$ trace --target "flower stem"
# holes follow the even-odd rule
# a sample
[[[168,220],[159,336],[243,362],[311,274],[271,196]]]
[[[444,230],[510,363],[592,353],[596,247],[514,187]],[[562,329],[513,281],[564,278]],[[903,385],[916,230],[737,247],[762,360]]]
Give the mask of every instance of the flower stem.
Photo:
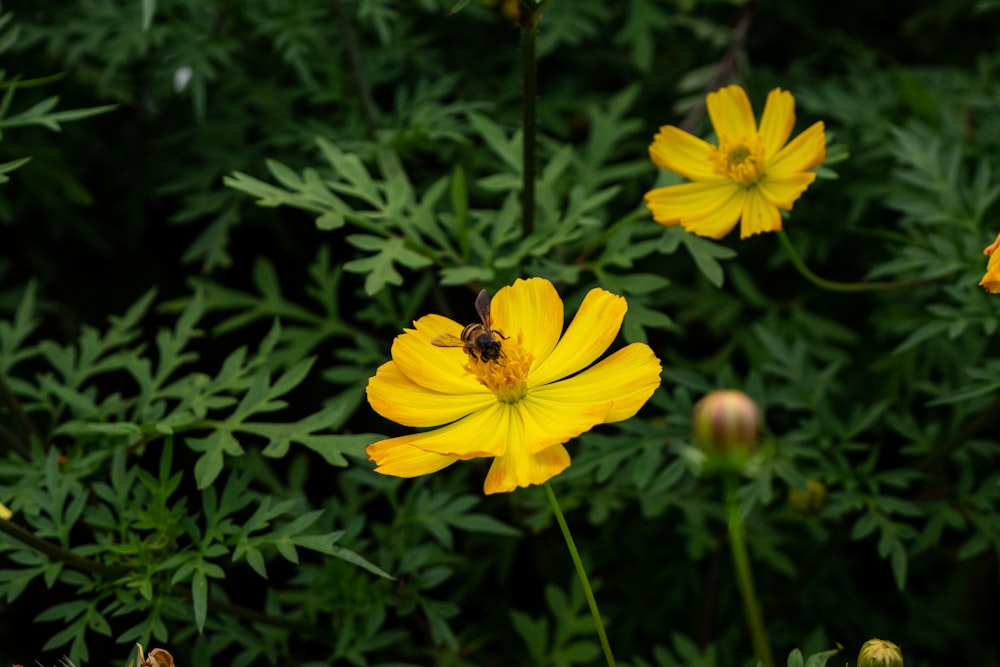
[[[764,667],[775,667],[759,603],[756,594],[745,537],[745,529],[740,511],[738,495],[738,477],[736,472],[727,469],[725,473],[725,495],[726,501],[728,534],[738,586],[743,599],[747,623],[751,633],[751,638],[756,656]]]
[[[819,287],[830,291],[847,292],[881,291],[910,288],[942,282],[951,278],[952,273],[926,278],[910,280],[876,282],[872,281],[852,282],[841,282],[828,280],[820,277],[808,268],[793,246],[784,229],[776,231],[787,256],[798,271],[809,281]]]
[[[522,144],[522,238],[527,238],[533,232],[534,222],[537,124],[537,64],[536,41],[538,21],[541,12],[540,7],[532,0],[521,0],[519,7],[520,40],[522,81],[522,123],[523,127]]]
[[[615,662],[591,586],[571,533],[565,519],[551,485],[547,481],[544,486],[555,516],[560,527],[584,591],[590,610],[592,614],[608,667],[615,667]],[[772,667],[770,664],[765,667]]]

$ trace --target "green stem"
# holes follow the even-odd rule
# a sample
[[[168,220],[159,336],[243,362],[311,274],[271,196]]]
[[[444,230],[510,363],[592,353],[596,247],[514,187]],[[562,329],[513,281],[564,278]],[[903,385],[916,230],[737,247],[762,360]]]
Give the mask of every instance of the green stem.
[[[590,610],[592,614],[608,667],[615,667],[615,662],[591,586],[571,533],[565,519],[551,485],[546,481],[544,487],[555,516],[560,527],[584,591]]]
[[[846,292],[879,291],[903,289],[927,285],[942,282],[951,278],[952,273],[926,278],[910,280],[877,282],[841,282],[828,280],[820,277],[810,270],[798,254],[784,230],[777,230],[778,236],[784,250],[795,268],[808,280],[818,287],[831,291]]]
[[[759,603],[756,595],[746,542],[745,529],[742,519],[737,492],[738,486],[738,475],[732,471],[725,471],[725,492],[729,541],[739,589],[743,599],[746,617],[750,631],[755,654],[764,667],[775,667]]]
[[[537,27],[541,9],[533,0],[522,0],[519,9],[520,38],[522,81],[522,122],[523,126],[522,149],[522,237],[527,238],[533,232],[534,222],[537,125],[537,60],[536,47]]]

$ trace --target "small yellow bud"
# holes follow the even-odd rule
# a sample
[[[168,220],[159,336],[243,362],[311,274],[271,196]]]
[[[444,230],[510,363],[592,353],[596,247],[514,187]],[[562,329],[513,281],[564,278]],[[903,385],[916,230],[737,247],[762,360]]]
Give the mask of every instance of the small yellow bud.
[[[0,519],[9,520],[13,515],[12,511],[2,503],[0,503]]]
[[[901,649],[894,643],[876,638],[872,638],[864,643],[858,656],[857,667],[904,667]]]
[[[695,405],[693,415],[693,435],[696,444],[707,452],[727,456],[735,454],[739,458],[744,458],[755,450],[761,423],[760,410],[754,401],[743,392],[736,390],[717,390],[706,395]]]
[[[823,509],[826,503],[827,495],[826,487],[817,479],[811,478],[806,481],[806,489],[802,490],[794,488],[789,489],[788,498],[788,506],[794,511],[807,515],[816,515]]]

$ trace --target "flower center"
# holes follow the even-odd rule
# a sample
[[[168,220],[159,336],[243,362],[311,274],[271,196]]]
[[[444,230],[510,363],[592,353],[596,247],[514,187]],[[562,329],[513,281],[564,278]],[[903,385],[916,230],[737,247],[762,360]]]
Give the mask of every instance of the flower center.
[[[744,186],[754,185],[763,176],[765,164],[764,145],[759,133],[749,137],[742,136],[734,139],[726,135],[720,135],[718,147],[712,147],[710,158],[716,172]]]
[[[523,336],[519,332],[516,338],[498,338],[501,348],[501,356],[495,360],[484,360],[469,354],[469,360],[464,369],[474,375],[480,383],[492,390],[500,402],[513,403],[523,398],[527,392],[527,375],[534,357],[523,346]]]

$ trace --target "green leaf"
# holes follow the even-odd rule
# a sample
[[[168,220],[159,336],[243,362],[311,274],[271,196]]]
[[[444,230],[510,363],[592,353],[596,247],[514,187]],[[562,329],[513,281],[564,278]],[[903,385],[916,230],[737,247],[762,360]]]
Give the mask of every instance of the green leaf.
[[[199,632],[203,632],[207,616],[208,594],[208,584],[206,575],[202,567],[197,567],[191,579],[192,605],[196,629],[197,628]]]

